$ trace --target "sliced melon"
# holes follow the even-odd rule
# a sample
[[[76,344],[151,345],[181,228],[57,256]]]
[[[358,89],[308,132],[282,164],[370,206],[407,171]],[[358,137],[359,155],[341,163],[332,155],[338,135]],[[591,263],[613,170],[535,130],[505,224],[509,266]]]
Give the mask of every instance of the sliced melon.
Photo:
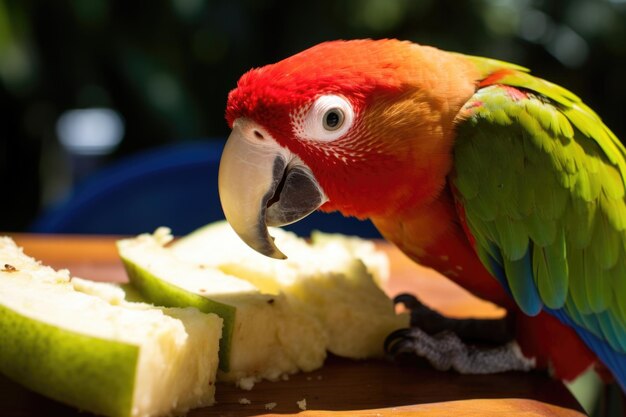
[[[409,317],[405,314],[396,314],[392,301],[378,285],[389,276],[389,265],[387,255],[376,249],[372,242],[354,237],[316,232],[312,236],[312,244],[292,233],[279,229],[271,229],[270,234],[275,237],[276,244],[289,258],[285,260],[276,260],[257,253],[244,244],[227,223],[223,221],[208,225],[171,244],[171,251],[179,258],[195,264],[219,269],[224,272],[236,276],[256,285],[262,291],[273,294],[283,294],[300,310],[315,317],[322,322],[328,337],[327,349],[334,354],[357,359],[382,356],[384,340],[393,330],[409,326]]]
[[[314,231],[311,236],[311,243],[291,232],[278,228],[270,228],[270,233],[275,239],[276,244],[288,248],[287,260],[277,260],[263,255],[249,248],[234,232],[226,221],[218,221],[205,226],[176,241],[171,245],[171,249],[179,258],[195,263],[215,267],[229,274],[240,277],[252,282],[266,292],[278,293],[284,285],[288,285],[295,280],[314,273],[335,273],[342,270],[350,269],[349,263],[357,259],[365,264],[367,271],[379,285],[383,285],[389,278],[389,261],[385,253],[376,249],[373,242],[356,237]]]
[[[192,408],[213,404],[218,356],[217,348],[223,320],[215,315],[203,314],[194,309],[177,309],[157,308],[144,304],[123,302],[113,288],[92,286],[88,289],[98,297],[74,290],[68,270],[56,271],[25,255],[10,238],[3,237],[0,243],[0,372],[29,388],[42,394],[80,409],[107,416],[154,416],[180,414]]]
[[[152,235],[144,234],[132,239],[125,239],[118,242],[119,253],[127,270],[130,281],[146,299],[156,304],[168,306],[193,306],[204,312],[212,312],[220,315],[225,320],[220,348],[220,379],[231,381],[258,380],[263,378],[273,380],[301,370],[308,371],[318,368],[323,364],[326,354],[327,337],[318,320],[311,316],[293,308],[287,297],[281,294],[264,294],[252,283],[227,274],[217,269],[180,260],[166,245],[172,238],[168,229],[162,228]]]

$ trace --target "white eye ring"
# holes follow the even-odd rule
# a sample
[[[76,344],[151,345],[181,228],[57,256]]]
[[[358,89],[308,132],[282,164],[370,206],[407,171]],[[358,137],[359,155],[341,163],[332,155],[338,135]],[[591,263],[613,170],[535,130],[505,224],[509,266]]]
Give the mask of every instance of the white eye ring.
[[[354,112],[351,104],[345,98],[335,95],[324,95],[317,98],[306,113],[296,129],[299,136],[305,139],[323,142],[330,142],[338,139],[347,133],[354,121]]]

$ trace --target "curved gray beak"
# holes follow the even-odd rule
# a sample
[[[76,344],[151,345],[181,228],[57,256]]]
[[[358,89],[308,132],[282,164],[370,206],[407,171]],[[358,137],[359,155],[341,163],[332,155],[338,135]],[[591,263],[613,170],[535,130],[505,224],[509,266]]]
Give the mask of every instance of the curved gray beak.
[[[242,240],[252,248],[267,256],[279,259],[286,259],[285,255],[277,248],[267,230],[267,226],[282,226],[298,221],[312,212],[326,202],[327,198],[309,168],[296,156],[281,146],[261,127],[251,120],[242,118],[235,121],[221,157],[218,182],[220,198],[225,217]]]

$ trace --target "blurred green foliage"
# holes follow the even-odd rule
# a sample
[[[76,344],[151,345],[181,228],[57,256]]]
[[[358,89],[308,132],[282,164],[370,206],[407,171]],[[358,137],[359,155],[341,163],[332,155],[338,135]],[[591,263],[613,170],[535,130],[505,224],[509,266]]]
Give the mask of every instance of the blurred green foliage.
[[[368,0],[274,1],[156,0],[150,2],[91,0],[0,0],[0,106],[2,126],[0,133],[0,171],[4,200],[0,207],[0,230],[23,231],[44,204],[58,197],[65,161],[53,129],[60,114],[69,109],[105,106],[120,112],[126,124],[125,138],[109,159],[158,145],[191,138],[223,138],[229,133],[223,118],[226,96],[242,73],[252,67],[271,63],[322,41],[340,38],[395,37],[470,54],[489,56],[522,64],[541,76],[569,88],[587,101],[619,136],[626,137],[623,99],[626,95],[626,1],[592,0],[537,1],[527,0]]]

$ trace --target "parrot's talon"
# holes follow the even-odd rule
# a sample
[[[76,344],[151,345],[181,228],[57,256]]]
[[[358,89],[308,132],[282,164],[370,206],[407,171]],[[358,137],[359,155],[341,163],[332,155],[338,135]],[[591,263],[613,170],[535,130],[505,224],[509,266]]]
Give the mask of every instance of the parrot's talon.
[[[412,309],[419,306],[424,306],[414,295],[407,293],[402,293],[395,296],[393,300],[394,304],[402,304],[408,309]]]
[[[410,336],[410,329],[406,328],[396,330],[386,337],[384,344],[384,350],[389,356],[393,357],[397,356],[403,348],[403,344],[406,343]]]

